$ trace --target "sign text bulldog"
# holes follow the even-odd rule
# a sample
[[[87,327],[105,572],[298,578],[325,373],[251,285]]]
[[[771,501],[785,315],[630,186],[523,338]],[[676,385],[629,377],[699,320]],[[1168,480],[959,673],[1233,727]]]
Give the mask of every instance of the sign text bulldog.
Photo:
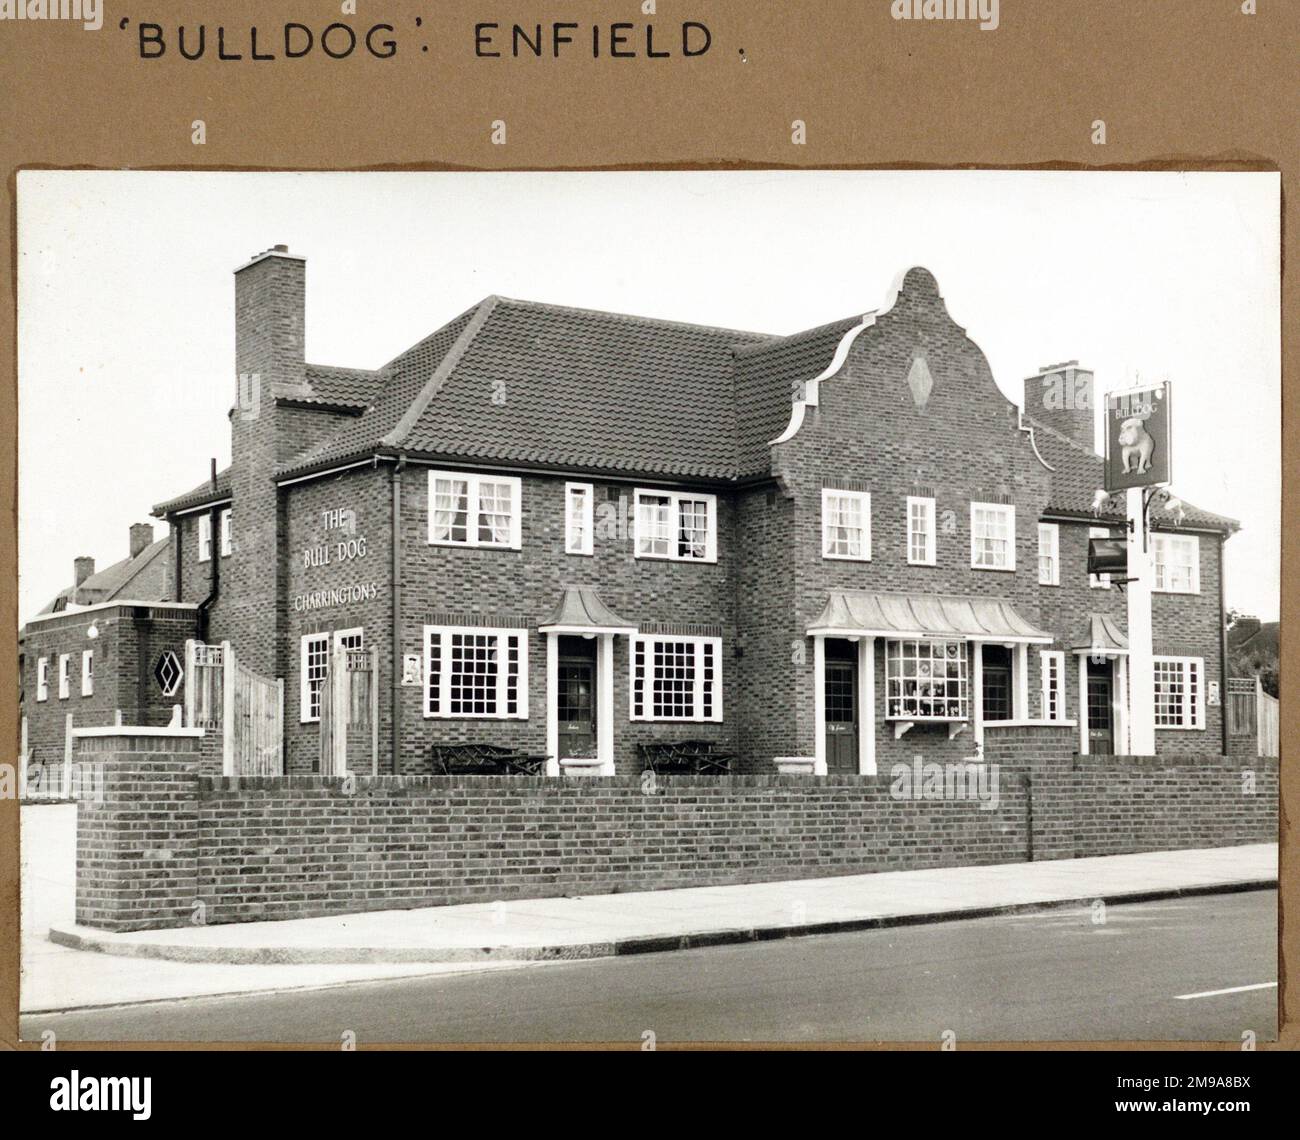
[[[1170,454],[1171,432],[1169,383],[1161,384],[1107,395],[1105,413],[1105,489],[1110,492],[1131,488],[1168,483],[1172,478]]]

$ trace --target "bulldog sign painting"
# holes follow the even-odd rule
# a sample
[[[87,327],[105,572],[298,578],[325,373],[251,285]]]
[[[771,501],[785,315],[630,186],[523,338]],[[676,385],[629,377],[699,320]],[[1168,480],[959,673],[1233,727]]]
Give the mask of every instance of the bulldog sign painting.
[[[1170,386],[1166,383],[1112,394],[1107,397],[1105,420],[1105,490],[1113,492],[1129,488],[1161,485],[1171,481]]]

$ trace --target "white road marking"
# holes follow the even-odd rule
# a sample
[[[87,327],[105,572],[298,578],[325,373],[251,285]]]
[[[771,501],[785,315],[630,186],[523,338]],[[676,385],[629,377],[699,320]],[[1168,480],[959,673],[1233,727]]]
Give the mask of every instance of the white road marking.
[[[1267,982],[1204,992],[1181,995],[1175,995],[1175,1000],[1188,1000],[1270,988],[1276,988],[1278,982]]]

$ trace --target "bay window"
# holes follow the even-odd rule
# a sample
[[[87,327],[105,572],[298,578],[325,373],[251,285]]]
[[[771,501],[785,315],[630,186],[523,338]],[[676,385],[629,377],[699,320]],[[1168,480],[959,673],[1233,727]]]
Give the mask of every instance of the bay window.
[[[926,640],[888,640],[885,651],[886,700],[887,719],[898,720],[956,721],[969,719],[968,644],[963,641]]]

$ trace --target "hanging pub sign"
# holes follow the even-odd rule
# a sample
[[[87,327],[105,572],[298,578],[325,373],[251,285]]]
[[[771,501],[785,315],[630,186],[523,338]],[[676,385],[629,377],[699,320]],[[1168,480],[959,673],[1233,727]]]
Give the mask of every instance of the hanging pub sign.
[[[1170,386],[1164,383],[1107,395],[1105,411],[1105,490],[1109,492],[1168,483],[1171,479],[1171,458]]]

